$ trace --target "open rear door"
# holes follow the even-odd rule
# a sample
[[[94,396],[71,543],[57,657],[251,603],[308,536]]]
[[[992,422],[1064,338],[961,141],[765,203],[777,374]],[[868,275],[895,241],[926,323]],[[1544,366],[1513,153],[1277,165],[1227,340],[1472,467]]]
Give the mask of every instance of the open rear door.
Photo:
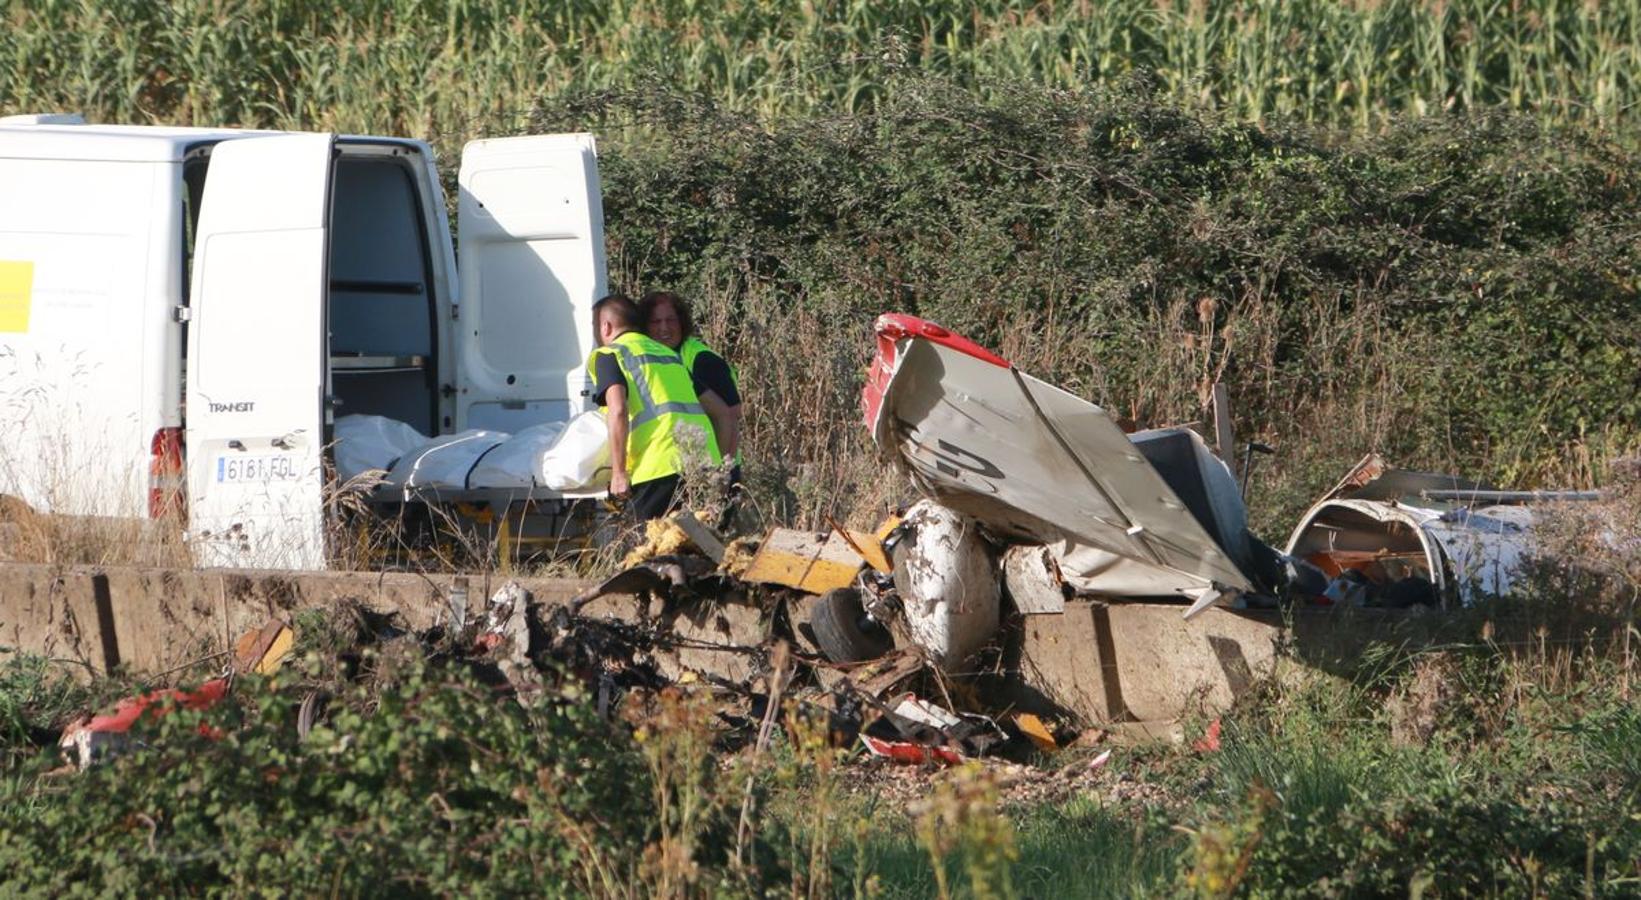
[[[457,429],[484,428],[513,432],[541,422],[566,420],[585,407],[588,385],[583,366],[594,344],[589,309],[606,290],[602,211],[595,147],[591,134],[522,137],[475,141],[465,146],[459,175],[458,230],[461,303],[455,324]]]
[[[186,436],[191,531],[197,560],[201,565],[315,569],[325,567],[322,454],[327,352],[326,321],[328,231],[334,136],[321,134],[246,138],[223,142],[212,151],[196,235],[187,361]]]

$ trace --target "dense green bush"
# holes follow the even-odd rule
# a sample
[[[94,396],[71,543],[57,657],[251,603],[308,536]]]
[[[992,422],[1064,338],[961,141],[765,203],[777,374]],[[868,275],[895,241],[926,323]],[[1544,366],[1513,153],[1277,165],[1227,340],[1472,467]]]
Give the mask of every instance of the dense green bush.
[[[1443,895],[1631,896],[1641,876],[1641,790],[1635,777],[1641,724],[1627,690],[1634,659],[1585,648],[1515,650],[1487,642],[1430,653],[1374,652],[1381,661],[1357,681],[1311,672],[1263,682],[1222,719],[1216,749],[1194,746],[1206,722],[1191,721],[1185,743],[1062,750],[1035,777],[1008,763],[894,778],[828,750],[801,716],[762,763],[716,750],[718,697],[679,691],[629,698],[616,722],[602,720],[573,681],[516,699],[473,677],[462,663],[429,663],[408,639],[342,667],[309,661],[272,679],[244,678],[229,701],[204,714],[177,712],[138,727],[143,746],[81,774],[45,775],[53,754],[13,742],[0,778],[0,895],[17,896],[322,894],[329,896],[720,896],[929,896],[944,882],[955,894],[1134,896],[1177,890],[1211,896],[1383,896],[1430,890]],[[303,740],[296,735],[297,701],[318,681],[338,690],[323,725]],[[44,696],[29,666],[8,668],[0,698]],[[750,844],[739,854],[737,828],[746,786],[754,785]],[[1096,749],[1113,750],[1097,777],[1078,779]],[[1398,728],[1411,715],[1423,729]]]
[[[145,748],[79,774],[38,783],[29,798],[11,797],[0,820],[0,892],[10,896],[158,896],[207,892],[241,896],[262,893],[344,896],[586,894],[605,883],[637,884],[637,860],[654,827],[646,770],[624,731],[598,719],[588,702],[536,700],[522,707],[469,677],[415,663],[380,693],[359,688],[334,702],[330,719],[303,740],[297,739],[295,695],[277,681],[242,679],[233,701],[202,714],[180,711],[139,727]]]

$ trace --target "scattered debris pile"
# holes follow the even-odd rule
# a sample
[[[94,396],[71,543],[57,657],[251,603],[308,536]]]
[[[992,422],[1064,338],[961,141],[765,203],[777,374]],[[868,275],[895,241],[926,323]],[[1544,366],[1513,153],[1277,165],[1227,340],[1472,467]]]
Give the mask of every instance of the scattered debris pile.
[[[1507,491],[1455,476],[1393,469],[1371,454],[1307,512],[1281,551],[1249,533],[1245,499],[1253,452],[1275,452],[1259,442],[1247,443],[1240,476],[1232,471],[1236,447],[1227,398],[1215,404],[1216,449],[1188,426],[1129,431],[1101,407],[1024,373],[1000,357],[930,321],[889,313],[876,322],[877,349],[863,394],[864,422],[889,462],[906,473],[924,496],[981,527],[1004,549],[1002,566],[1010,593],[1021,613],[1059,612],[1060,594],[1184,604],[1187,619],[1216,606],[1243,609],[1290,605],[1394,608],[1463,606],[1508,593],[1535,551],[1536,503],[1598,500],[1595,491]]]
[[[898,598],[890,550],[904,540],[901,556],[914,547],[905,524],[921,521],[916,510],[869,533],[838,530],[822,534],[776,529],[761,540],[729,542],[685,513],[652,530],[647,557],[564,602],[539,602],[520,582],[507,582],[474,609],[461,589],[452,587],[447,609],[432,628],[416,634],[387,616],[350,631],[355,647],[330,647],[341,658],[358,659],[369,646],[374,675],[350,664],[351,677],[391,677],[392,659],[416,653],[470,668],[502,698],[553,689],[569,679],[583,686],[601,716],[611,719],[641,717],[648,695],[671,689],[707,693],[718,705],[723,750],[767,745],[772,730],[800,721],[823,721],[834,745],[860,747],[863,757],[938,767],[998,754],[1018,760],[1057,749],[1077,737],[1068,720],[1062,731],[984,699],[967,679],[954,677],[941,662],[958,662],[950,641],[930,640],[931,650],[910,635],[933,634],[926,619]],[[144,692],[70,724],[60,736],[66,771],[84,769],[152,737],[138,725],[178,709],[201,710],[232,699],[239,677],[277,672],[297,644],[294,626],[275,618],[239,640],[220,674],[198,685]],[[326,691],[315,689],[304,696],[300,727],[308,730],[325,717]]]
[[[864,394],[866,422],[880,448],[925,497],[869,531],[774,529],[757,539],[729,539],[689,510],[651,523],[618,572],[565,602],[538,602],[520,583],[508,583],[471,612],[464,585],[450,588],[447,614],[427,634],[377,633],[405,650],[455,658],[507,693],[528,694],[570,677],[590,688],[600,714],[613,719],[633,695],[673,688],[711,692],[721,704],[725,746],[765,746],[785,710],[825,723],[832,740],[896,762],[951,764],[974,757],[1049,754],[1099,734],[1179,737],[1177,722],[1189,710],[1222,711],[1307,633],[1306,613],[1464,605],[1506,590],[1533,550],[1533,501],[1593,499],[1594,493],[1512,493],[1458,478],[1397,470],[1370,455],[1307,512],[1281,552],[1249,533],[1243,496],[1249,469],[1233,476],[1224,434],[1217,456],[1190,427],[1127,433],[1102,409],[1042,381],[941,327],[907,316],[884,316],[877,324],[878,349]],[[111,712],[72,724],[61,737],[66,758],[81,768],[126,746],[134,723],[174,708],[206,708],[230,695],[236,675],[275,669],[294,641],[290,627],[277,620],[243,638],[225,672],[192,690],[163,690],[128,698]],[[1335,615],[1305,660],[1358,659],[1362,645],[1383,636],[1368,622]],[[306,727],[323,714],[323,696],[303,700]]]
[[[1022,761],[1039,755],[1131,737],[1179,739],[1177,722],[1186,712],[1222,710],[1272,665],[1294,619],[1209,608],[1187,623],[1182,606],[1082,595],[1060,569],[1064,558],[1042,544],[1007,543],[974,518],[925,498],[866,532],[837,526],[821,533],[777,528],[757,539],[728,540],[688,511],[652,526],[626,568],[564,601],[539,601],[521,583],[509,582],[485,599],[468,598],[464,579],[450,586],[443,613],[420,632],[380,621],[359,629],[354,641],[377,644],[378,657],[419,653],[467,665],[504,695],[544,691],[571,678],[584,685],[602,717],[642,715],[645,695],[668,689],[707,692],[719,705],[723,747],[766,746],[772,729],[792,718],[824,722],[833,741],[890,762],[945,765],[990,755]],[[242,638],[222,674],[194,688],[153,691],[121,701],[111,712],[77,721],[62,734],[64,756],[81,769],[128,745],[134,724],[176,708],[202,709],[229,698],[238,675],[275,671],[296,640],[291,626],[276,620]],[[324,717],[324,690],[303,698],[302,728]]]
[[[221,675],[202,684],[194,690],[169,689],[153,691],[121,700],[110,713],[80,718],[64,728],[59,743],[65,762],[80,770],[122,751],[130,745],[130,732],[137,721],[145,716],[157,718],[176,708],[199,710],[213,706],[227,697],[236,673],[270,674],[280,667],[294,644],[294,632],[280,620],[270,620],[264,627],[246,633],[236,642],[230,663]]]

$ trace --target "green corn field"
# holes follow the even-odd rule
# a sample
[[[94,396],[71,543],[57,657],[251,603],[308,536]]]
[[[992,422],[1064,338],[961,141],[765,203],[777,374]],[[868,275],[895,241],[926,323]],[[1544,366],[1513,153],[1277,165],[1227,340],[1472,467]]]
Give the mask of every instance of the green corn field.
[[[524,121],[535,102],[567,92],[627,88],[651,78],[765,118],[821,110],[855,112],[880,103],[896,72],[927,71],[984,91],[988,84],[1018,79],[1069,89],[1148,71],[1176,98],[1254,121],[1283,116],[1327,126],[1372,127],[1389,116],[1496,105],[1551,121],[1622,128],[1641,93],[1641,3],[1634,0],[1078,0],[1063,2],[915,0],[887,3],[862,0],[429,0],[347,0],[324,4],[294,0],[9,0],[0,34],[0,111],[74,110],[105,121],[324,128],[461,137],[481,123],[490,133]]]

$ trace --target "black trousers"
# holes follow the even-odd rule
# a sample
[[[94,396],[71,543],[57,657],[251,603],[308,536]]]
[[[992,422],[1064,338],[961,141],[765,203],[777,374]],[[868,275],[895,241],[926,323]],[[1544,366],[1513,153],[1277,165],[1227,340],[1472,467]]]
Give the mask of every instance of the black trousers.
[[[681,481],[680,476],[676,474],[631,485],[631,496],[627,507],[639,522],[662,517],[670,510]]]

